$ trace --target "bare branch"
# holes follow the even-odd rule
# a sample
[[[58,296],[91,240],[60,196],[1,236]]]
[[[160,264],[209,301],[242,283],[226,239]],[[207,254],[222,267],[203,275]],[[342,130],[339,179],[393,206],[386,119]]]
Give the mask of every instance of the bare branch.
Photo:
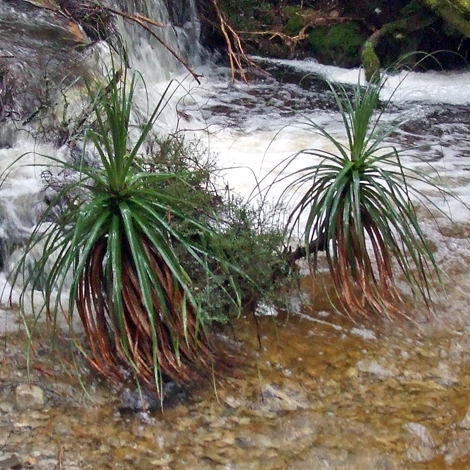
[[[230,64],[232,75],[232,80],[236,81],[236,73],[238,73],[241,79],[246,82],[247,80],[243,67],[243,61],[250,66],[258,68],[256,64],[247,56],[242,45],[242,43],[238,34],[230,25],[226,20],[220,8],[217,0],[212,0],[212,3],[215,9],[219,21],[220,29],[226,42]]]

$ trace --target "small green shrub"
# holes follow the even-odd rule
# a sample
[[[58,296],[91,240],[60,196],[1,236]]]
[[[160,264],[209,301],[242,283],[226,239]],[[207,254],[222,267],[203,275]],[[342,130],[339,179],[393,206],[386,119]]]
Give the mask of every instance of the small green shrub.
[[[275,211],[269,214],[264,207],[253,207],[241,199],[233,198],[223,207],[225,222],[219,237],[214,238],[217,251],[222,250],[228,262],[236,268],[231,274],[236,281],[242,297],[243,313],[253,313],[261,303],[278,306],[285,307],[282,295],[287,286],[291,286],[295,280],[295,276],[289,265],[283,257],[281,249],[285,239],[284,230],[277,225],[279,214]],[[214,320],[224,322],[230,319],[223,313],[228,311],[229,306],[219,290],[206,283],[201,290],[209,317]]]
[[[207,249],[218,253],[222,253],[229,267],[231,283],[226,273],[217,269],[213,262],[208,261],[211,270],[218,274],[218,283],[212,282],[192,259],[184,256],[184,249],[180,253],[186,270],[193,280],[201,307],[207,321],[212,322],[227,323],[237,314],[230,299],[235,295],[234,286],[240,291],[243,312],[253,312],[260,303],[265,303],[283,306],[282,291],[295,282],[295,275],[282,255],[281,251],[285,237],[284,228],[278,223],[283,214],[280,208],[269,209],[264,205],[255,206],[248,203],[242,198],[230,196],[214,184],[214,179],[220,171],[214,159],[194,141],[186,141],[183,135],[178,133],[156,140],[149,148],[149,154],[139,162],[149,171],[154,172],[169,171],[179,176],[166,184],[165,191],[182,201],[188,208],[193,208],[189,215],[202,223],[210,223],[215,233]],[[199,236],[180,219],[178,228],[190,238]]]

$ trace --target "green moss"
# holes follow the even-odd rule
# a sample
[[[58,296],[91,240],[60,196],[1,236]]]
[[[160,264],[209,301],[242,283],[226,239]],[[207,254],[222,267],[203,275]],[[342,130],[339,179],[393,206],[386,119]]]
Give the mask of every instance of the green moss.
[[[285,7],[284,13],[287,19],[287,22],[284,28],[284,33],[290,36],[294,36],[298,35],[301,30],[306,24],[305,16],[312,10],[308,9],[301,9],[296,6],[289,5]]]
[[[421,0],[423,4],[424,4],[433,10],[446,21],[451,28],[457,33],[461,34],[470,39],[470,0]]]
[[[288,21],[284,29],[285,34],[289,35],[290,36],[295,36],[299,34],[301,30],[304,26],[304,22],[300,16],[292,16]]]
[[[418,14],[423,12],[423,6],[421,6],[417,0],[411,0],[410,3],[409,3],[400,10],[400,15],[401,17],[405,17]]]
[[[376,75],[377,75],[380,69],[380,61],[376,53],[372,43],[370,41],[366,41],[363,46],[361,54],[362,64],[364,68],[367,80],[369,81]]]
[[[322,27],[313,29],[309,34],[308,40],[314,56],[322,62],[345,66],[354,66],[360,64],[360,49],[366,38],[357,22],[352,21],[350,22],[342,23],[329,27]]]

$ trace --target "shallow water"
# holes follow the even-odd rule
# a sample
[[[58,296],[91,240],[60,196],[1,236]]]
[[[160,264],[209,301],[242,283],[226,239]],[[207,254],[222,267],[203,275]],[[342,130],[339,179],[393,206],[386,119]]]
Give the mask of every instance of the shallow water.
[[[338,469],[466,469],[470,464],[470,422],[464,420],[469,404],[469,327],[457,326],[443,330],[422,318],[416,323],[376,321],[353,322],[334,314],[325,294],[320,292],[316,298],[311,298],[306,279],[302,299],[303,308],[295,315],[258,318],[262,342],[259,347],[253,318],[240,318],[235,325],[235,339],[230,332],[224,341],[230,341],[239,366],[213,388],[209,383],[182,394],[161,411],[132,413],[121,409],[120,392],[97,379],[82,365],[83,381],[94,401],[87,398],[74,375],[67,374],[73,366],[60,365],[44,339],[36,343],[36,357],[32,363],[30,381],[46,391],[46,403],[38,409],[19,409],[14,397],[15,385],[27,381],[26,363],[20,349],[25,345],[9,332],[0,351],[1,368],[0,377],[0,439],[3,453],[14,452],[31,468],[92,469],[237,469],[277,470]]]
[[[429,213],[423,210],[424,231],[434,245],[438,262],[446,273],[444,281],[446,292],[435,293],[436,314],[430,315],[418,307],[411,322],[359,321],[355,323],[334,313],[324,291],[313,295],[306,279],[300,294],[292,293],[293,314],[258,318],[263,343],[259,349],[254,319],[241,317],[235,324],[235,338],[229,330],[225,339],[238,353],[236,370],[215,385],[209,382],[181,393],[161,411],[133,413],[122,409],[121,390],[100,381],[81,363],[82,380],[90,397],[83,390],[70,363],[60,363],[45,338],[37,340],[29,375],[25,354],[27,340],[13,332],[17,313],[5,310],[0,347],[0,462],[11,453],[17,454],[24,467],[39,469],[119,469],[224,470],[409,469],[466,469],[470,467],[470,415],[465,419],[470,404],[469,329],[470,283],[468,273],[470,258],[468,210],[451,198],[446,201],[434,193],[436,203],[447,208],[457,224],[442,218],[437,225]],[[330,98],[316,77],[297,83],[309,67],[292,62],[275,66],[285,82],[262,76],[250,84],[230,85],[222,68],[219,77],[209,76],[207,84],[181,100],[194,128],[205,127],[204,131],[196,131],[220,157],[221,166],[227,167],[223,177],[231,191],[249,195],[259,182],[264,186],[278,174],[275,168],[280,161],[303,148],[317,147],[327,149],[327,143],[305,127],[305,117],[325,125],[336,137],[344,139]],[[417,146],[406,160],[406,165],[421,168],[430,174],[438,169],[444,181],[466,201],[470,202],[470,166],[468,156],[469,109],[468,74],[433,74],[411,75],[394,102],[389,117],[403,111],[411,113],[409,124],[392,139],[395,144]],[[16,386],[23,383],[38,384],[46,393],[45,403],[35,409],[22,407],[15,399]],[[316,72],[346,83],[356,83],[358,73],[310,64]],[[2,150],[4,158],[24,149]],[[269,193],[273,200],[282,189]],[[12,197],[4,186],[4,199]],[[298,166],[312,161],[297,159]],[[26,220],[33,220],[26,208]]]

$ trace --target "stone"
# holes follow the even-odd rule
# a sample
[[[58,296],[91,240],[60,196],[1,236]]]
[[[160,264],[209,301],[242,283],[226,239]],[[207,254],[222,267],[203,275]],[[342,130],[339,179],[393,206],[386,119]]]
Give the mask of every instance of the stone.
[[[48,470],[52,469],[57,468],[59,467],[59,463],[58,459],[54,458],[46,458],[42,460],[38,460],[36,467],[39,470]]]
[[[0,469],[20,469],[22,466],[21,462],[16,454],[0,454]]]
[[[424,425],[413,422],[403,424],[402,428],[406,437],[409,442],[409,446],[406,451],[405,454],[406,459],[412,462],[427,462],[433,459],[436,455],[435,441],[429,431]]]
[[[43,407],[45,403],[45,398],[44,391],[39,387],[35,385],[27,384],[21,384],[17,386],[15,392],[16,404],[19,409],[24,410],[33,409],[37,409]]]
[[[351,378],[357,378],[359,374],[359,372],[357,368],[353,367],[349,367],[346,371],[346,377]]]
[[[379,378],[383,378],[394,377],[398,375],[398,370],[394,366],[386,367],[382,365],[375,360],[364,359],[359,361],[356,365],[357,371],[370,374]]]
[[[454,385],[459,384],[460,379],[455,368],[444,362],[439,362],[438,367],[433,370],[433,376],[437,382],[446,387],[450,387]]]
[[[467,458],[470,454],[470,448],[469,444],[470,438],[470,433],[467,431],[459,430],[452,436],[450,442],[446,446],[445,454],[444,459],[445,463],[449,466],[453,466],[455,462],[461,459]]]
[[[460,427],[470,430],[470,405],[465,416],[461,422],[459,424]]]
[[[276,384],[267,384],[263,386],[262,393],[262,403],[269,411],[291,411],[309,408],[311,405],[306,394],[303,390],[290,387],[283,387]]]

